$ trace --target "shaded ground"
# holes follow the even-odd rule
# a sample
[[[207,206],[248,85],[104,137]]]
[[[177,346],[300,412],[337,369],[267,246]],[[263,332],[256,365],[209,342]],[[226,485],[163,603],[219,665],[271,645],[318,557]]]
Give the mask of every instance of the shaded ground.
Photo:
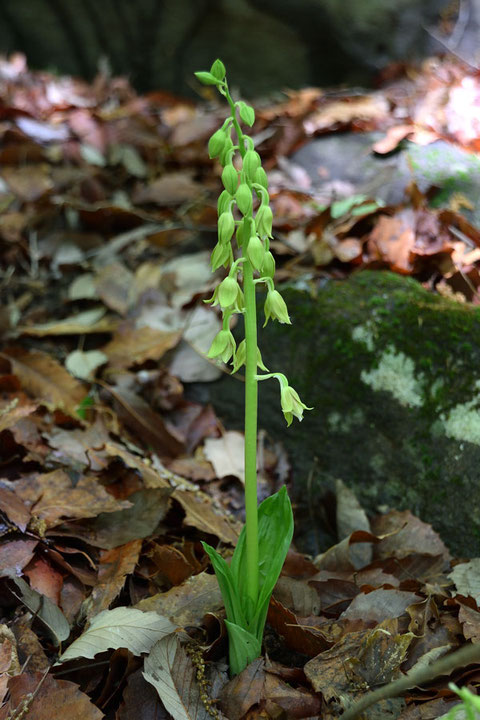
[[[429,662],[479,636],[478,560],[455,562],[437,533],[409,512],[392,512],[369,519],[344,484],[336,485],[336,511],[326,509],[340,542],[317,558],[307,558],[292,550],[271,603],[264,656],[228,682],[221,601],[199,541],[207,540],[229,554],[239,532],[242,507],[242,435],[222,426],[211,407],[185,400],[184,384],[214,380],[224,371],[203,357],[220,324],[217,315],[202,304],[218,281],[209,270],[209,253],[215,241],[219,169],[207,159],[206,141],[225,113],[214,104],[192,104],[160,92],[139,98],[124,80],[99,77],[91,87],[68,78],[29,73],[21,56],[0,62],[1,134],[0,243],[2,271],[0,448],[1,572],[1,719],[11,718],[25,700],[31,717],[63,718],[66,705],[81,718],[145,719],[183,712],[185,718],[338,717],[351,702],[419,664]],[[402,137],[418,143],[441,138],[473,153],[478,149],[480,126],[472,108],[480,89],[477,76],[450,59],[394,78],[386,88],[370,95],[327,95],[316,89],[290,93],[281,104],[259,103],[253,136],[269,170],[280,278],[315,289],[325,276],[342,278],[358,267],[380,267],[415,276],[426,287],[463,302],[478,304],[480,233],[459,211],[469,202],[458,192],[440,209],[429,206],[429,191],[410,185],[404,205],[385,206],[376,197],[342,195],[335,186],[317,188],[287,157],[314,136],[338,131],[381,132],[386,141],[376,151],[392,153]],[[405,719],[439,717],[450,708],[453,697],[444,676],[424,690],[415,689],[389,703],[389,715]],[[53,666],[61,653],[102,610],[109,637],[93,642],[99,653]],[[289,479],[289,461],[280,443],[270,446],[262,440],[261,494],[267,494]],[[478,664],[453,673],[456,683],[478,685]],[[131,618],[136,630],[134,641],[127,636],[125,618]],[[121,608],[144,610],[143,615],[122,615]],[[153,623],[148,634],[139,633],[145,618]],[[150,685],[142,674],[142,655],[152,650],[144,666]]]

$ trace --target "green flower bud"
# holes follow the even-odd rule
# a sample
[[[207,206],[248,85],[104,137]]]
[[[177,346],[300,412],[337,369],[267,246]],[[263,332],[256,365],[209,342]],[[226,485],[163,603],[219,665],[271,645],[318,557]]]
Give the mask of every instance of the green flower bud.
[[[226,73],[226,69],[222,61],[217,58],[212,65],[210,69],[210,74],[214,77],[219,81],[222,81],[225,77]]]
[[[219,85],[219,80],[213,75],[209,72],[201,71],[194,73],[198,80],[202,83],[206,85]]]
[[[252,218],[244,218],[240,223],[237,229],[236,237],[238,246],[241,247],[246,244],[250,237],[255,231],[255,227]]]
[[[227,136],[226,141],[225,139],[224,147],[219,156],[219,161],[223,167],[230,161],[230,152],[234,146],[231,137]]]
[[[301,400],[297,392],[293,388],[288,385],[281,387],[281,405],[288,427],[291,423],[294,415],[301,422],[303,418],[303,410],[311,410],[312,408],[306,406]]]
[[[230,210],[230,204],[233,198],[226,190],[223,190],[218,199],[217,204],[217,210],[219,217],[223,213]]]
[[[232,214],[229,210],[221,214],[218,221],[218,238],[221,243],[226,243],[230,242],[234,232],[235,228],[235,222]]]
[[[211,257],[211,261],[212,271],[216,270],[221,266],[228,262],[230,258],[231,246],[227,243],[223,244],[218,242],[212,253]]]
[[[263,274],[264,275],[273,279],[275,274],[275,261],[273,255],[270,251],[266,251],[264,257],[263,264],[261,269]]]
[[[255,119],[255,114],[254,109],[243,101],[239,101],[237,104],[242,121],[250,127],[252,127],[254,123]]]
[[[246,252],[248,258],[252,265],[255,270],[260,270],[263,264],[265,253],[265,249],[263,243],[257,235],[253,235],[249,240],[247,245]]]
[[[212,159],[220,155],[225,145],[227,139],[227,135],[224,129],[220,128],[211,136],[208,143],[208,147],[209,157]]]
[[[250,187],[247,183],[241,183],[238,188],[235,197],[237,205],[239,209],[243,215],[249,215],[252,210],[252,191]]]
[[[253,182],[257,170],[261,164],[261,159],[257,152],[253,150],[248,150],[245,155],[243,159],[243,169],[246,177],[249,181]]]
[[[254,182],[259,184],[267,190],[268,190],[268,177],[263,167],[259,166],[256,171],[254,178]]]
[[[230,330],[222,329],[215,337],[208,352],[207,357],[211,358],[220,357],[224,363],[227,363],[235,353],[236,346],[234,338]]]
[[[277,290],[269,290],[264,306],[265,321],[264,328],[270,318],[278,320],[281,324],[292,324],[288,314],[288,310],[285,302],[283,298]]]
[[[235,195],[237,190],[238,180],[238,173],[231,162],[225,166],[221,176],[223,184],[225,188],[231,195]]]
[[[255,217],[255,223],[257,230],[258,234],[262,237],[263,236],[272,237],[272,230],[273,214],[271,208],[267,205],[262,204],[258,210]]]
[[[244,338],[238,346],[234,355],[233,360],[233,366],[232,373],[237,372],[240,367],[245,364],[246,356],[246,342]]]
[[[233,358],[233,366],[232,373],[237,372],[240,367],[245,364],[246,356],[246,342],[244,338],[238,346]],[[259,367],[266,372],[268,372],[268,368],[264,365],[260,351],[257,346],[257,367]]]
[[[232,277],[228,276],[218,285],[218,299],[222,308],[227,308],[233,305],[237,300],[240,290],[237,280]]]

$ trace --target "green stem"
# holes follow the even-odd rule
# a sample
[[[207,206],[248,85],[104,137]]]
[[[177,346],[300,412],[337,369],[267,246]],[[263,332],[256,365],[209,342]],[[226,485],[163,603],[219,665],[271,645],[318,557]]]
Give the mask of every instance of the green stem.
[[[256,374],[257,370],[257,334],[255,289],[252,264],[246,259],[243,265],[243,280],[245,304],[244,315],[246,352],[245,373],[245,476],[246,552],[247,576],[244,580],[252,606],[252,611],[256,607],[259,589],[258,512],[257,485],[257,421],[258,387]],[[235,105],[225,84],[225,96],[230,106],[233,123],[238,139],[240,153],[243,159],[245,153],[245,143],[243,134],[237,119]]]

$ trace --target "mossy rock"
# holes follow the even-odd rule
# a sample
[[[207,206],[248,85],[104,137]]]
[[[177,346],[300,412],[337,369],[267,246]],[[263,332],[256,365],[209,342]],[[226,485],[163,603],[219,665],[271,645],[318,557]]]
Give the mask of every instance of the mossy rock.
[[[340,478],[354,491],[365,508],[372,513],[392,508],[408,509],[433,525],[455,555],[472,557],[480,555],[480,309],[451,301],[427,292],[416,280],[381,271],[362,271],[344,281],[329,280],[313,298],[308,292],[291,288],[284,291],[293,321],[292,327],[271,323],[260,333],[263,358],[269,369],[284,372],[307,404],[315,407],[303,420],[287,429],[280,410],[277,381],[267,381],[260,384],[259,426],[285,445],[292,462],[293,496],[297,509],[296,531],[299,547],[314,554],[334,542],[334,506],[330,504],[335,478]],[[242,383],[231,376],[209,386],[210,399],[228,427],[242,427]]]

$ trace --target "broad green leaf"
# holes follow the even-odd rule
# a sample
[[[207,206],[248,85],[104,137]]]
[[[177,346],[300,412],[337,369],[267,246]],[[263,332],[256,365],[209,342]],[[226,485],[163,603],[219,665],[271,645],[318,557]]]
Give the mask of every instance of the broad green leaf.
[[[92,658],[98,653],[111,649],[126,648],[136,656],[149,651],[158,640],[172,633],[178,628],[166,618],[154,612],[143,612],[137,609],[124,607],[119,607],[112,610],[105,610],[95,616],[87,629],[59,658],[59,663],[79,657]]]
[[[54,642],[57,646],[63,641],[67,639],[70,634],[70,627],[66,618],[60,609],[50,599],[31,588],[22,578],[14,577],[13,580],[16,584],[21,594],[22,600],[26,607],[44,623],[49,630]]]
[[[230,567],[219,553],[213,548],[203,541],[202,544],[210,559],[216,575],[224,603],[227,616],[231,621],[246,627],[246,619],[243,611],[241,594],[238,585],[234,580]]]
[[[237,675],[251,662],[261,655],[261,641],[256,637],[241,626],[225,620],[229,638],[229,657],[230,671],[231,675]]]
[[[278,492],[264,500],[258,508],[259,558],[259,596],[253,615],[248,614],[247,619],[249,628],[258,638],[262,637],[270,597],[281,571],[293,534],[293,517],[290,501],[284,486]],[[242,599],[247,597],[246,587],[247,565],[245,548],[246,532],[243,528],[236,546],[230,567],[234,582],[234,586],[238,586],[238,593]]]
[[[367,196],[359,194],[358,195],[354,195],[335,202],[331,205],[330,212],[332,218],[337,219],[351,210],[351,208],[363,202],[367,199]]]
[[[196,680],[196,672],[190,659],[180,644],[176,636],[171,635],[160,640],[153,646],[149,655],[145,660],[143,676],[156,690],[167,712],[176,720],[212,720],[202,700],[200,687]]]

